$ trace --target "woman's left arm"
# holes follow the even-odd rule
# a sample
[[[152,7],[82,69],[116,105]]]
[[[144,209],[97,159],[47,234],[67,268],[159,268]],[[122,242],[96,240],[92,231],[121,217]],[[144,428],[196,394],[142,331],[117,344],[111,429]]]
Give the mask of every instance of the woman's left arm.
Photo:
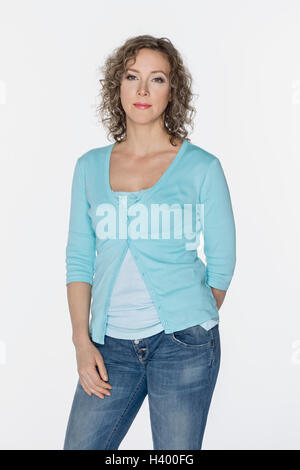
[[[214,297],[216,301],[218,310],[219,310],[223,302],[227,291],[218,289],[213,287],[211,287],[211,290]]]
[[[206,268],[206,285],[210,287],[215,298],[219,309],[222,304],[234,273],[236,262],[236,230],[230,194],[225,175],[219,159],[215,157],[208,167],[206,175],[201,191],[200,199],[203,206],[203,215],[202,226],[204,242],[204,251],[207,263]]]

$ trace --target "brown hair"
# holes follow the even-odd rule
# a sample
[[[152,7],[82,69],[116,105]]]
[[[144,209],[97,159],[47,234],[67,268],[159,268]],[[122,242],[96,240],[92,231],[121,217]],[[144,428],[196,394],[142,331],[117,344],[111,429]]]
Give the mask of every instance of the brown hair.
[[[135,59],[138,52],[141,48],[146,48],[161,52],[168,58],[171,67],[170,76],[171,98],[164,112],[164,126],[166,131],[170,136],[170,142],[173,146],[176,138],[190,140],[187,135],[186,125],[190,125],[193,130],[193,116],[195,112],[195,108],[191,105],[193,94],[191,90],[192,80],[191,74],[184,65],[180,54],[176,49],[168,38],[164,37],[160,38],[156,38],[150,35],[140,35],[127,39],[123,45],[115,49],[112,54],[107,57],[104,64],[100,69],[104,75],[104,79],[99,80],[102,87],[100,91],[101,103],[96,107],[96,112],[99,116],[102,123],[108,130],[108,135],[112,135],[115,141],[120,142],[126,137],[126,114],[122,106],[120,98],[120,85],[122,77],[125,71],[126,64],[129,59]]]

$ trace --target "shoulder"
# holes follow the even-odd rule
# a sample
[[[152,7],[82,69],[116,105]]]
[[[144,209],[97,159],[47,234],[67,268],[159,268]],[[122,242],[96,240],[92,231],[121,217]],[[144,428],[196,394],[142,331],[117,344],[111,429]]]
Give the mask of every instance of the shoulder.
[[[197,145],[190,142],[188,142],[188,148],[187,148],[189,155],[190,155],[198,161],[204,165],[208,167],[213,162],[219,161],[219,158],[214,154]]]
[[[209,173],[213,172],[218,171],[221,166],[220,159],[216,155],[200,146],[189,142],[186,149],[186,154],[185,163],[189,169],[198,177],[202,179],[206,177]]]
[[[103,146],[92,148],[82,154],[77,158],[77,162],[82,169],[87,170],[94,167],[94,165],[105,161],[105,158],[112,144],[111,144]]]

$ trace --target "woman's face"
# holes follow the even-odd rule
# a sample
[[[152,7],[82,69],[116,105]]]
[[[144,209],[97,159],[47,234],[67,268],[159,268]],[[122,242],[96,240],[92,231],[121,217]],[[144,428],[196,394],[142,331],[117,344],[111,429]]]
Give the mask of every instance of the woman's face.
[[[169,79],[170,69],[170,65],[168,60],[162,53],[144,48],[137,52],[135,64],[133,59],[129,60],[126,65],[126,71],[122,79],[120,89],[120,97],[123,108],[128,118],[134,122],[140,124],[145,124],[160,118],[171,98],[171,91]],[[133,103],[146,103],[152,105],[148,108],[144,109],[137,108]]]

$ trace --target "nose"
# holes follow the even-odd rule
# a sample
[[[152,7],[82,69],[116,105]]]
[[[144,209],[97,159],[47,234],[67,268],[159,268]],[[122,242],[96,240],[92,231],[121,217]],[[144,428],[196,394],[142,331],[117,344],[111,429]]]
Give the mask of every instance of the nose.
[[[138,95],[139,94],[143,96],[148,94],[148,92],[145,87],[141,87],[138,91]]]

